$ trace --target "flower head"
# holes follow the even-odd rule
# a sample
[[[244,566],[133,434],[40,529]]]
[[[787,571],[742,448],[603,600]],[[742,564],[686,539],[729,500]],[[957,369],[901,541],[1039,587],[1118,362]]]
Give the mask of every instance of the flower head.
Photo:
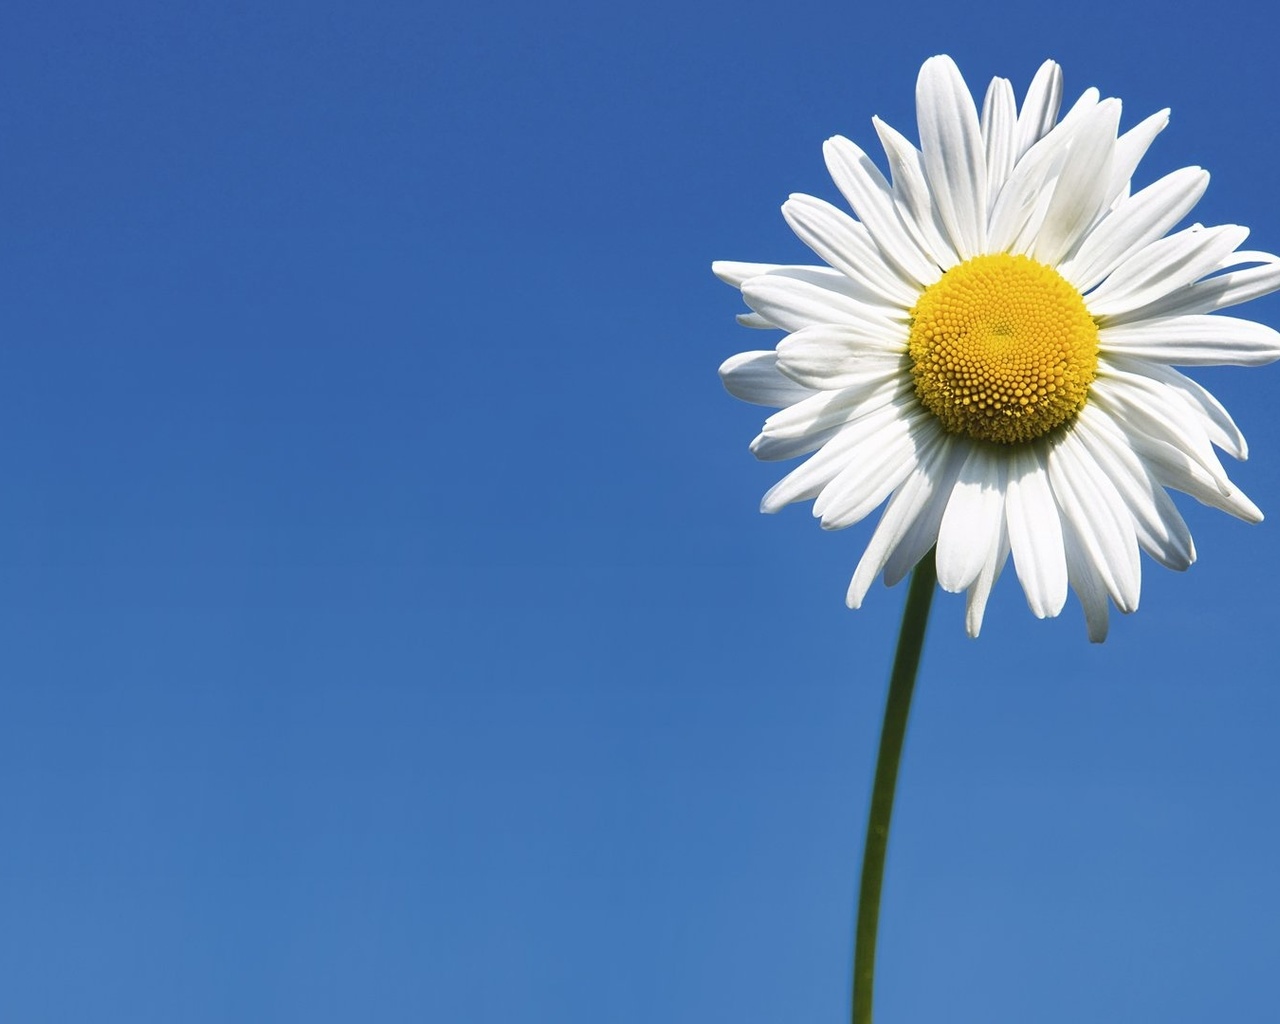
[[[924,62],[916,87],[920,148],[878,119],[872,119],[889,163],[890,180],[854,142],[837,135],[823,146],[828,170],[858,219],[817,198],[794,194],[782,208],[789,225],[826,266],[717,262],[714,273],[739,289],[752,312],[738,317],[745,326],[787,331],[774,350],[742,352],[719,369],[727,390],[745,401],[777,408],[751,446],[758,459],[809,458],[765,494],[763,512],[811,499],[825,529],[851,526],[888,501],[849,587],[848,605],[858,607],[877,574],[896,584],[935,544],[939,583],[948,591],[968,591],[967,630],[977,636],[989,593],[1010,555],[1033,614],[1056,617],[1072,587],[1083,607],[1091,640],[1106,638],[1109,600],[1124,613],[1137,609],[1140,587],[1139,549],[1170,568],[1185,570],[1196,558],[1192,538],[1166,487],[1253,523],[1263,515],[1227,478],[1214,446],[1241,460],[1248,454],[1241,432],[1213,396],[1173,366],[1265,363],[1280,357],[1280,334],[1262,324],[1213,313],[1280,288],[1280,257],[1240,249],[1248,230],[1234,225],[1175,229],[1203,195],[1209,174],[1198,167],[1182,168],[1133,193],[1129,181],[1148,146],[1169,121],[1167,109],[1120,133],[1121,103],[1089,88],[1059,121],[1062,75],[1053,61],[1041,65],[1019,110],[1009,81],[993,79],[980,112],[952,59],[940,55]]]

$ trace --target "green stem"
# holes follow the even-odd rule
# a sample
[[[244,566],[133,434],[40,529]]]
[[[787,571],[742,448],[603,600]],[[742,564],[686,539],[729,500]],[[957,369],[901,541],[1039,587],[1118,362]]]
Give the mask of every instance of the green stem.
[[[853,1024],[871,1024],[876,944],[883,874],[899,764],[936,578],[935,555],[931,552],[914,568],[910,582],[890,682],[882,730],[864,850],[856,929],[853,975]]]

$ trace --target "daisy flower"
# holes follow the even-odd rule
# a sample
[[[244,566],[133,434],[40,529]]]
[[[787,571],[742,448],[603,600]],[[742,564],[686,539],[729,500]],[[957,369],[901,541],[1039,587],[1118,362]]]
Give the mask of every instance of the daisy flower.
[[[1140,549],[1168,568],[1185,570],[1196,557],[1189,530],[1166,490],[1175,489],[1251,523],[1263,514],[1227,477],[1214,446],[1241,460],[1247,453],[1244,437],[1215,397],[1173,366],[1262,364],[1280,357],[1280,334],[1265,325],[1214,313],[1280,288],[1280,257],[1241,249],[1247,228],[1196,224],[1173,232],[1206,190],[1209,174],[1198,166],[1180,169],[1133,193],[1129,182],[1144,152],[1169,120],[1167,109],[1120,133],[1121,102],[1089,88],[1061,119],[1062,72],[1051,60],[1039,68],[1020,108],[1007,79],[992,80],[980,113],[954,61],[939,55],[924,62],[916,87],[919,148],[880,119],[872,119],[891,172],[888,180],[858,145],[838,135],[823,146],[828,169],[857,219],[821,199],[794,194],[782,208],[788,224],[826,265],[812,267],[717,261],[712,270],[740,290],[751,312],[738,317],[745,326],[787,331],[774,350],[742,352],[719,368],[726,388],[740,400],[776,408],[750,448],[763,461],[809,457],[764,495],[765,513],[808,499],[825,529],[849,527],[888,501],[849,586],[847,603],[856,609],[879,573],[892,586],[935,546],[938,581],[949,592],[967,591],[966,631],[978,635],[989,593],[1010,555],[1033,614],[1056,617],[1072,588],[1082,604],[1091,641],[1106,638],[1109,601],[1126,614],[1139,605]]]

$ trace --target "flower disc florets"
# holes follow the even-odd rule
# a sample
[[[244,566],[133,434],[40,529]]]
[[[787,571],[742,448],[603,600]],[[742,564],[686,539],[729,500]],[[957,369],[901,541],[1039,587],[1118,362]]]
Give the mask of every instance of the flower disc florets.
[[[948,432],[967,434],[975,439],[1006,444],[1028,442],[1072,419],[1084,405],[1098,366],[1098,329],[1079,292],[1056,271],[1023,255],[1002,253],[975,257],[952,268],[923,292],[913,309],[909,347],[916,392],[921,402],[938,417]]]

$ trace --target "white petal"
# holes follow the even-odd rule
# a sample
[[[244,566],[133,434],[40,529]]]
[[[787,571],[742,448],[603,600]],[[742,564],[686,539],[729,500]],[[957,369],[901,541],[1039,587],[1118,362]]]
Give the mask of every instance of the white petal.
[[[1227,411],[1215,397],[1195,381],[1167,365],[1146,360],[1109,356],[1106,361],[1112,368],[1147,378],[1163,384],[1183,402],[1184,407],[1196,415],[1210,441],[1237,459],[1243,460],[1248,458],[1248,447],[1243,435]]]
[[[1040,262],[1055,265],[1074,248],[1103,209],[1110,203],[1117,193],[1108,186],[1114,157],[1121,106],[1119,100],[1108,100],[1101,103],[1083,118],[1072,142],[1071,149],[1054,188],[1052,199],[1037,233],[1032,255]]]
[[[941,270],[961,262],[954,246],[947,237],[927,182],[921,154],[904,136],[878,118],[872,118],[890,166],[896,204],[904,223],[919,247]]]
[[[1018,161],[992,207],[988,232],[988,252],[1029,250],[1031,244],[1023,243],[1020,249],[1016,249],[1020,239],[1030,239],[1032,243],[1051,201],[1056,181],[1069,156],[1071,146],[1079,129],[1084,122],[1079,114],[1070,120],[1064,120],[1038,142]]]
[[[777,369],[777,354],[773,351],[749,351],[730,357],[718,369],[724,386],[731,395],[749,403],[777,408],[783,408],[813,396],[816,392],[794,382]]]
[[[1186,216],[1201,198],[1209,182],[1209,173],[1198,167],[1187,167],[1171,173],[1124,200],[1093,229],[1077,251],[1058,267],[1061,274],[1084,293],[1093,288],[1121,263],[1155,240],[1162,237]]]
[[[1153,317],[1208,313],[1252,300],[1280,289],[1280,258],[1270,253],[1251,251],[1237,251],[1224,258],[1218,270],[1250,263],[1261,264],[1207,278],[1171,294],[1163,296],[1150,304],[1112,318],[1113,322],[1125,322]]]
[[[1200,417],[1186,407],[1185,402],[1164,385],[1149,378],[1121,370],[1103,359],[1099,364],[1099,374],[1091,385],[1090,400],[1098,402],[1113,418],[1126,423],[1129,433],[1139,432],[1174,445],[1199,465],[1225,491],[1230,485],[1227,475],[1213,450],[1212,444]]]
[[[981,128],[986,151],[989,209],[1012,170],[1019,152],[1015,152],[1017,124],[1016,101],[1011,83],[1006,79],[997,77],[992,80],[985,97],[981,119]]]
[[[990,555],[999,532],[1003,528],[1005,487],[1004,460],[985,445],[974,445],[962,467],[942,518],[938,536],[937,565],[939,583],[946,591],[959,592],[969,587],[976,579]]]
[[[1019,158],[1052,129],[1055,123],[1060,106],[1063,92],[1063,82],[1061,68],[1054,62],[1048,59],[1038,69],[1030,85],[1018,118],[1015,142],[1015,159]]]
[[[1136,168],[1158,134],[1168,125],[1170,110],[1166,108],[1150,116],[1119,137],[1116,143],[1115,160],[1112,166],[1109,190],[1113,197],[1127,187]]]
[[[1055,498],[1080,544],[1082,555],[1098,574],[1115,604],[1124,613],[1137,609],[1140,591],[1140,569],[1138,545],[1132,519],[1119,494],[1078,439],[1069,431],[1054,439],[1048,450],[1048,471]]]
[[[954,456],[958,447],[951,436],[935,427],[922,444],[917,454],[918,463],[889,501],[853,576],[846,599],[849,607],[859,608],[870,585],[922,518],[927,526],[923,534],[924,548],[910,560],[907,571],[934,545],[943,509],[962,460]],[[927,527],[932,522],[931,535]],[[908,549],[908,559],[914,549]]]
[[[720,260],[712,263],[711,267],[713,274],[725,283],[738,289],[748,279],[782,268],[782,265],[749,262]]]
[[[793,332],[814,324],[830,323],[863,324],[878,331],[893,324],[873,308],[851,297],[818,284],[779,275],[770,274],[749,279],[742,287],[743,299],[754,311],[785,331]]]
[[[1107,326],[1099,330],[1100,348],[1109,356],[1127,356],[1177,365],[1262,365],[1280,358],[1280,333],[1268,326],[1249,320],[1217,315],[1188,315],[1137,321]]]
[[[920,560],[936,545],[942,517],[960,470],[972,445],[965,439],[953,439],[949,459],[940,469],[935,485],[935,497],[920,516],[908,527],[901,541],[888,558],[884,567],[884,580],[887,586],[894,586],[910,572]]]
[[[920,72],[917,84],[917,112],[924,166],[943,223],[959,255],[968,258],[983,252],[986,244],[986,159],[977,112],[971,95],[958,69],[949,56],[935,56],[926,61]]]
[[[1077,417],[1073,429],[1106,476],[1113,482],[1132,515],[1139,545],[1161,564],[1178,571],[1184,570],[1194,562],[1196,555],[1190,532],[1172,500],[1134,451],[1122,427],[1091,403]]]
[[[1059,514],[1048,480],[1047,470],[1038,446],[1014,447],[1010,453],[1006,494],[1007,529],[1018,578],[1022,585],[1031,611],[1039,618],[1053,617],[1059,614],[1066,600],[1068,581]]]
[[[1082,544],[1071,523],[1064,524],[1064,545],[1070,583],[1080,602],[1085,616],[1089,640],[1094,643],[1100,643],[1106,640],[1109,626],[1109,613],[1107,592],[1098,572],[1085,556]]]
[[[765,421],[762,432],[767,436],[777,438],[799,437],[836,426],[869,411],[896,401],[901,393],[912,389],[911,380],[893,376],[870,376],[860,384],[836,391],[821,391],[812,397],[776,412]]]
[[[1263,522],[1263,513],[1243,492],[1229,483],[1225,489],[1182,451],[1162,440],[1139,434],[1130,434],[1128,439],[1134,450],[1160,485],[1183,492],[1206,506],[1218,509],[1249,523]]]
[[[989,595],[1009,556],[1010,544],[1003,511],[1001,509],[1001,521],[999,529],[992,538],[993,544],[974,583],[969,587],[966,598],[966,632],[969,637],[974,638],[979,636]]]
[[[770,330],[775,329],[775,325],[770,322],[759,314],[752,312],[737,314],[735,318],[737,323],[741,326],[753,329],[759,329]]]
[[[1088,310],[1096,317],[1112,316],[1136,309],[1165,296],[1215,270],[1226,256],[1240,245],[1248,235],[1248,229],[1239,226],[1227,225],[1211,228],[1193,227],[1150,243],[1123,263],[1087,297]]]
[[[777,350],[780,370],[801,385],[818,390],[833,390],[860,384],[872,376],[910,376],[910,365],[905,356],[907,329],[897,324],[892,331],[873,331],[861,325],[823,325],[808,326],[780,341]]]
[[[772,487],[762,499],[761,511],[770,514],[778,512],[788,504],[813,498],[850,463],[859,461],[857,450],[864,445],[879,445],[907,430],[910,426],[899,407],[892,405],[882,405],[865,412],[860,409],[855,419],[851,419],[815,454]]]
[[[793,194],[782,207],[784,217],[798,237],[825,261],[855,282],[862,282],[875,299],[884,304],[895,304],[904,309],[910,308],[918,298],[919,289],[909,284],[887,265],[865,227],[829,203],[803,194]]]
[[[760,434],[755,437],[749,446],[749,450],[759,461],[768,462],[785,461],[809,454],[819,449],[835,436],[842,429],[840,424],[822,430],[790,437],[776,437]]]
[[[823,529],[832,530],[842,529],[860,521],[886,500],[917,466],[918,450],[924,440],[933,436],[931,413],[918,407],[905,413],[902,422],[878,436],[875,444],[861,446],[844,469],[824,487],[815,500],[813,514],[820,518]]]
[[[894,201],[892,188],[876,166],[858,146],[843,136],[835,136],[824,143],[823,151],[829,173],[883,255],[903,279],[918,289],[936,281],[940,275],[937,266],[924,255],[900,219]]]

